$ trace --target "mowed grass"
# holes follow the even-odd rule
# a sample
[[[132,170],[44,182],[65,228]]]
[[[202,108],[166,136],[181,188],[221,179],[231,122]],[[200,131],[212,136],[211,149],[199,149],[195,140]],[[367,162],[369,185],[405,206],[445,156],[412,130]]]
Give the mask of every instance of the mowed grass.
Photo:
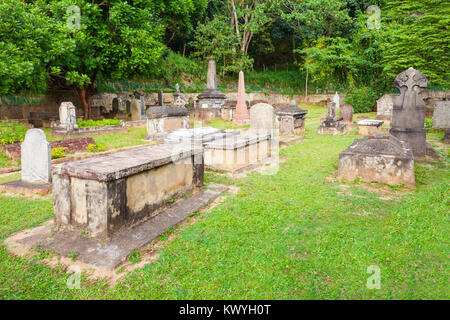
[[[104,281],[88,281],[83,275],[80,289],[68,290],[66,283],[69,276],[63,268],[53,269],[39,262],[45,251],[33,259],[15,258],[8,254],[3,245],[0,250],[0,298],[7,299],[263,299],[448,299],[449,207],[449,189],[450,175],[447,165],[416,164],[417,189],[413,191],[372,184],[328,181],[327,177],[334,177],[339,153],[350,145],[357,136],[324,136],[315,134],[319,119],[307,119],[307,140],[281,150],[280,157],[283,161],[277,174],[268,176],[253,172],[244,178],[228,178],[220,174],[207,172],[205,178],[206,182],[226,183],[241,188],[237,194],[230,194],[222,203],[206,212],[197,215],[196,222],[170,231],[176,237],[169,242],[167,235],[160,238],[166,244],[157,260],[130,274],[111,289]],[[51,199],[37,200],[0,196],[0,235],[2,239],[15,232],[34,226],[52,217]],[[374,265],[380,267],[381,289],[370,289],[365,286],[369,277],[368,267]],[[378,190],[386,189],[390,197],[382,197]],[[326,113],[324,109],[310,108],[319,115]]]

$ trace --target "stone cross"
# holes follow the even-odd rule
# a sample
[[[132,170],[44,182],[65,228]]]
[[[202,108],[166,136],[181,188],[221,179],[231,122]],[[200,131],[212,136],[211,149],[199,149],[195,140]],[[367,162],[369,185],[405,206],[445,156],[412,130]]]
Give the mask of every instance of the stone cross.
[[[414,156],[424,157],[426,153],[426,133],[424,128],[425,112],[425,104],[420,95],[423,89],[429,85],[425,75],[413,68],[409,68],[398,75],[394,82],[394,86],[400,90],[400,95],[394,99],[392,119],[392,127],[390,132],[400,140],[408,142],[413,151]]]
[[[272,135],[274,126],[274,110],[272,106],[268,104],[264,103],[259,103],[254,105],[250,109],[250,131],[257,133],[263,133]]]
[[[51,146],[47,141],[45,134],[41,129],[31,129],[26,132],[25,138],[21,145],[21,167],[22,181],[33,183],[47,183],[51,182]]]
[[[207,88],[216,90],[217,88],[217,79],[216,68],[216,64],[215,60],[212,59],[208,61],[207,81]]]
[[[338,92],[336,92],[333,98],[333,102],[335,103],[335,108],[339,109],[340,107],[340,98]]]
[[[248,123],[250,119],[249,114],[247,109],[246,100],[245,88],[244,75],[243,71],[240,71],[239,74],[238,91],[236,109],[233,119],[235,122],[244,123]]]

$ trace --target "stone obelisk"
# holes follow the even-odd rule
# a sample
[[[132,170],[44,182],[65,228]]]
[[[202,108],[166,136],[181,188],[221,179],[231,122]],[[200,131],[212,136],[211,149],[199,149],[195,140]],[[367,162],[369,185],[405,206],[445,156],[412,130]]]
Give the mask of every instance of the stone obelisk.
[[[225,103],[226,97],[223,93],[218,90],[217,82],[216,65],[216,61],[212,59],[208,61],[207,84],[206,89],[202,93],[197,96],[197,106],[201,109],[205,109],[209,114],[207,118],[220,117],[221,113],[221,106]]]
[[[238,91],[236,109],[235,113],[233,117],[233,121],[239,123],[249,123],[250,119],[246,103],[245,84],[244,79],[244,75],[243,71],[239,71],[239,76]]]

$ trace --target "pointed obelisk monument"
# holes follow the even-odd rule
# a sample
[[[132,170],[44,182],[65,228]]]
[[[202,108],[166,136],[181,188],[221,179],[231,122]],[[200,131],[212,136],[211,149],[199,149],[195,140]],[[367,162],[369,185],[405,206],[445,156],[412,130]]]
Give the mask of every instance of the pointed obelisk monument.
[[[244,75],[243,71],[239,71],[239,76],[238,91],[236,109],[235,113],[233,117],[233,121],[237,123],[249,123],[250,119],[246,103],[245,84],[244,79]]]
[[[208,114],[208,118],[220,117],[221,113],[221,106],[225,103],[226,99],[226,95],[219,91],[218,88],[217,83],[216,64],[215,60],[210,59],[208,63],[207,82],[206,89],[202,93],[197,96],[197,107],[201,109],[206,109]]]

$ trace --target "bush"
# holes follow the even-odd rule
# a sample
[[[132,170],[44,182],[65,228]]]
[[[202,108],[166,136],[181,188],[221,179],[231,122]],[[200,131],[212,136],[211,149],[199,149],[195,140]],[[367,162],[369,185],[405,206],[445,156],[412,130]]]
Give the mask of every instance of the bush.
[[[80,117],[77,121],[77,124],[80,128],[85,127],[108,126],[106,125],[116,125],[120,124],[120,120],[115,118],[113,119],[106,119],[95,121],[90,119],[88,120],[84,120],[81,118]]]
[[[424,122],[425,128],[432,128],[433,126],[433,120],[428,118],[425,118],[425,124]]]
[[[62,158],[66,156],[66,148],[64,147],[56,147],[51,149],[51,158],[54,159]]]
[[[106,150],[106,146],[102,144],[88,144],[88,146],[86,148],[87,151],[90,152],[101,152]]]
[[[355,113],[359,113],[370,112],[375,104],[375,102],[379,95],[376,91],[369,87],[362,87],[357,89],[352,89],[347,92],[344,102],[353,106]]]
[[[25,125],[21,124],[16,121],[3,120],[1,121],[0,122],[0,144],[10,144],[18,142],[22,142],[24,139],[27,129]]]

